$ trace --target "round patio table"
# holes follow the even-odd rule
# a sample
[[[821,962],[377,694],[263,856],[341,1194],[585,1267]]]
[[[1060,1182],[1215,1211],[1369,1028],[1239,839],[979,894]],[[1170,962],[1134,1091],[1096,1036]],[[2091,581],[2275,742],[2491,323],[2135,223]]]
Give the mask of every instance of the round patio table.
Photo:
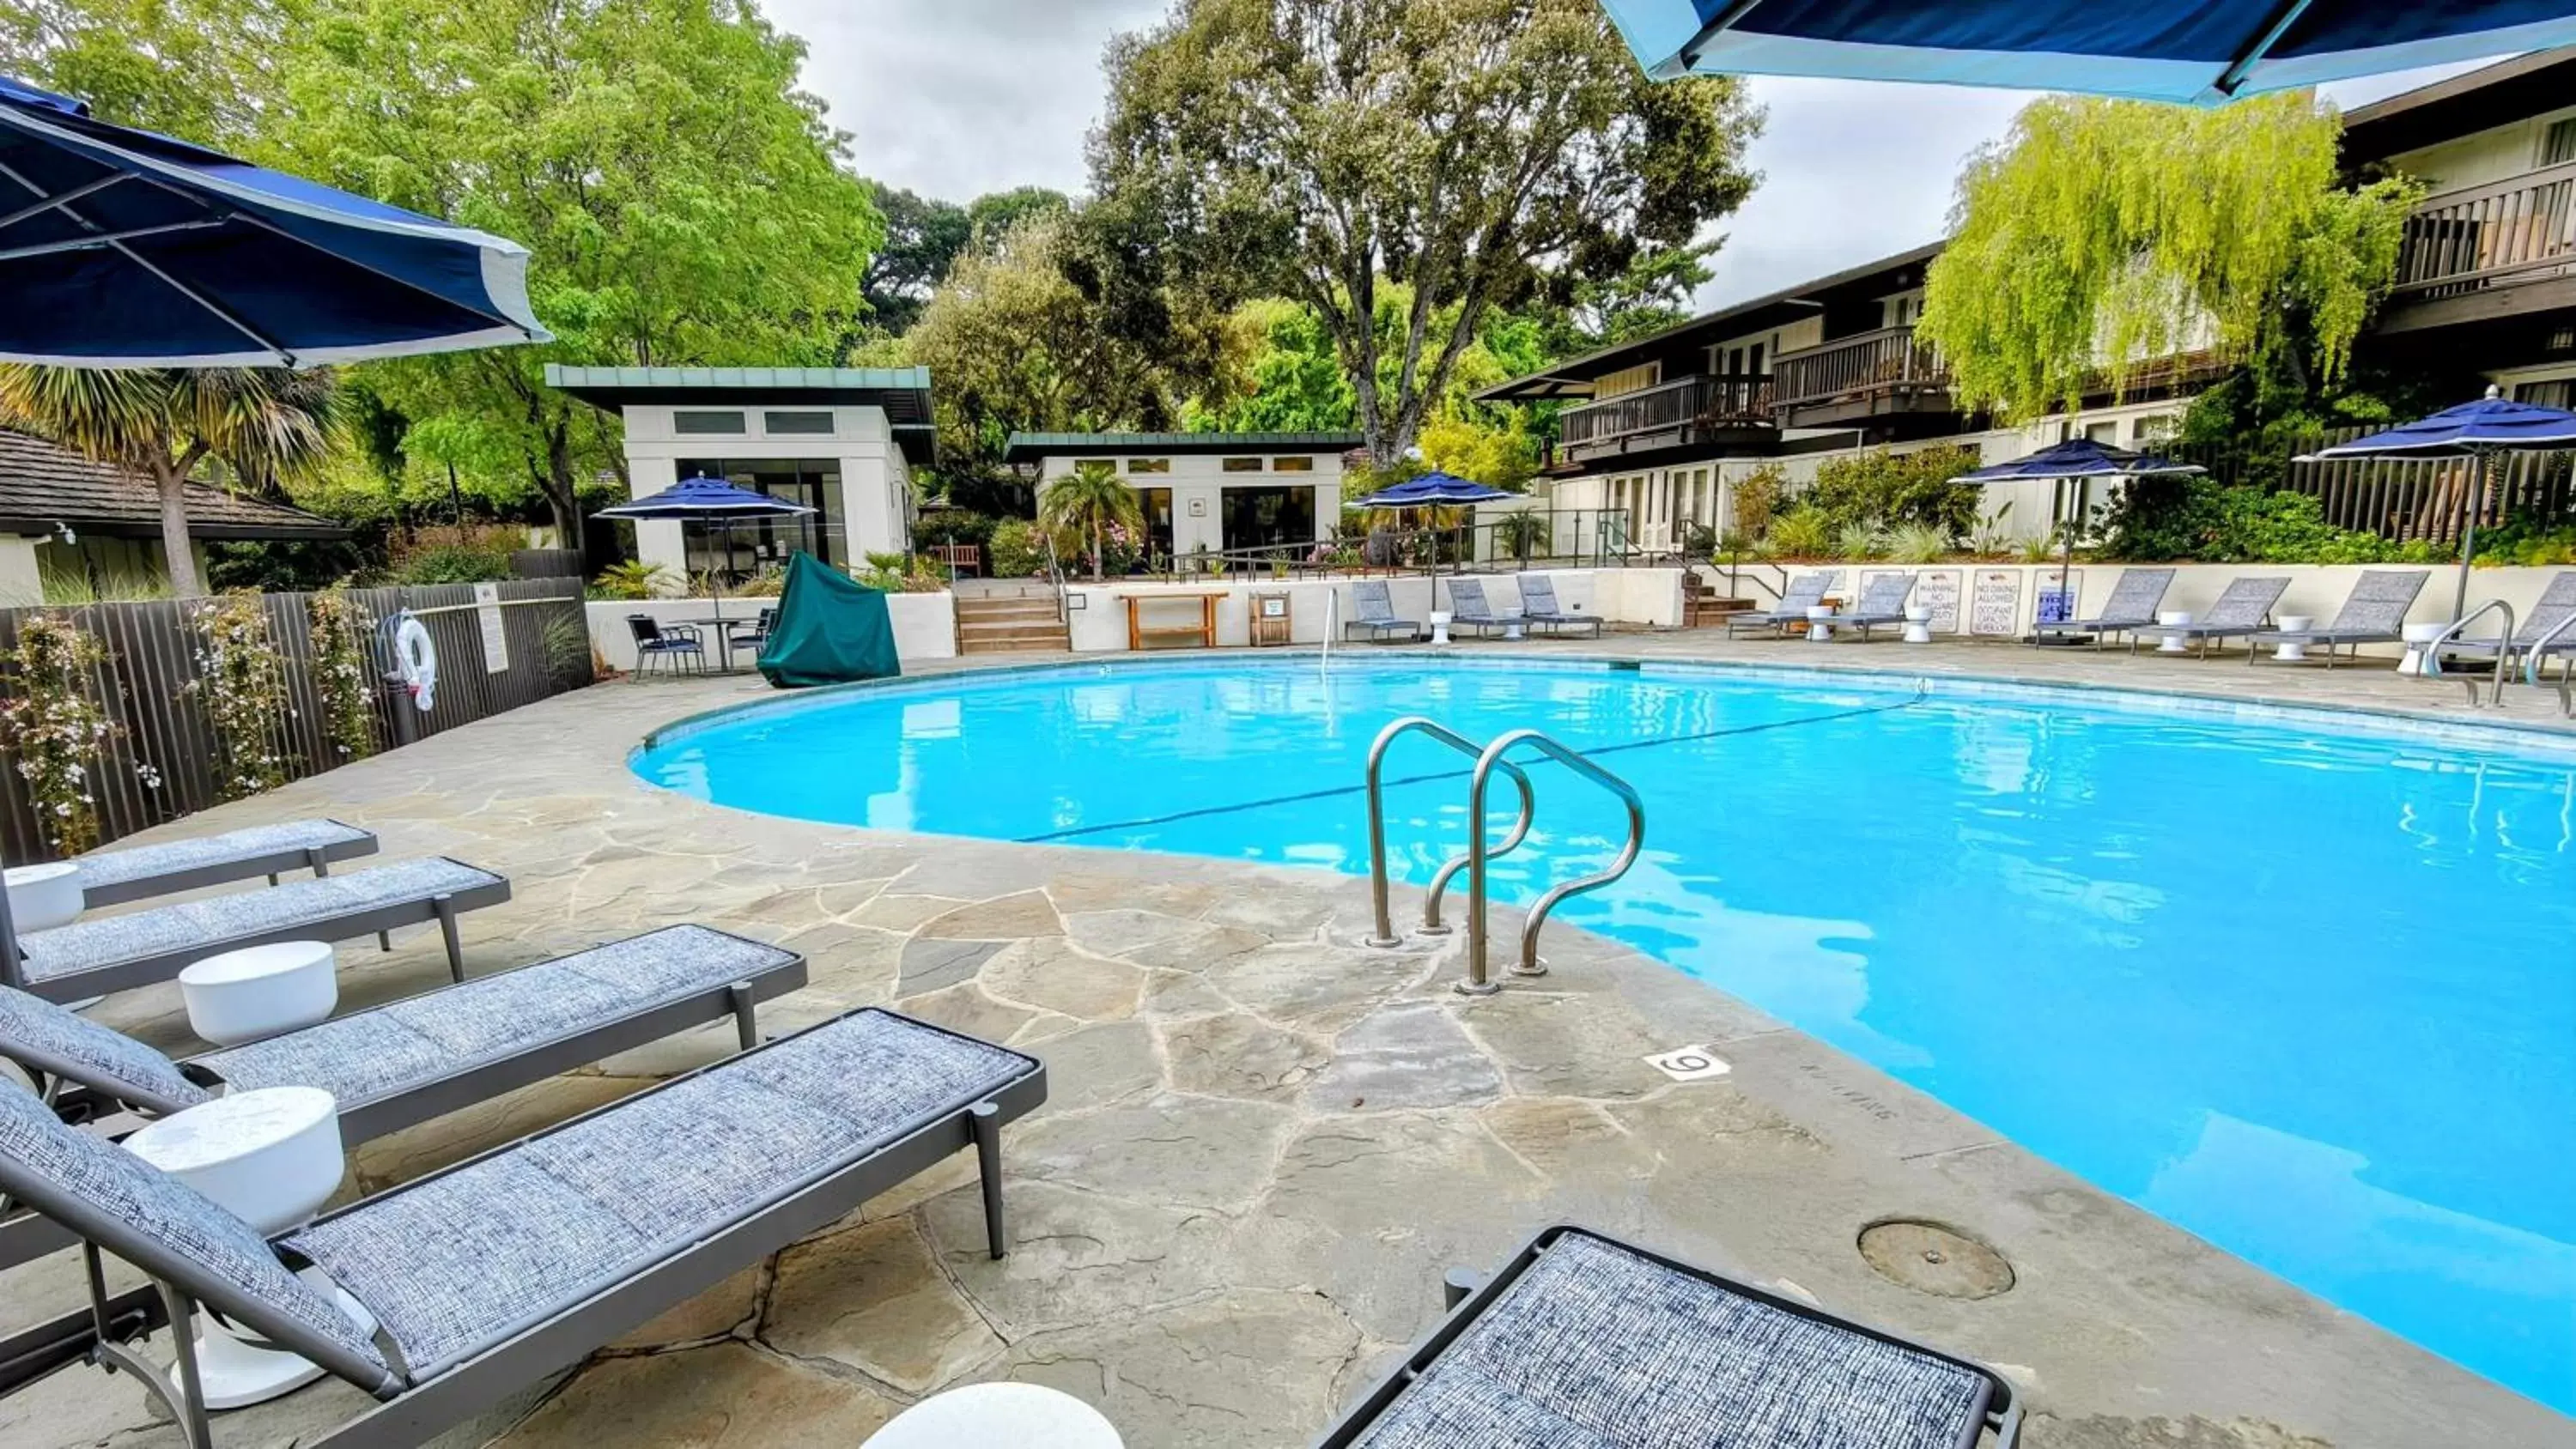
[[[901,1413],[865,1441],[861,1449],[1122,1449],[1122,1440],[1108,1420],[1089,1405],[1071,1395],[1039,1385],[1013,1382],[974,1384],[933,1396]]]
[[[734,629],[756,625],[759,614],[755,611],[749,614],[731,616],[715,615],[674,620],[670,622],[713,630],[719,650],[719,672],[733,673],[732,650],[732,633]]]

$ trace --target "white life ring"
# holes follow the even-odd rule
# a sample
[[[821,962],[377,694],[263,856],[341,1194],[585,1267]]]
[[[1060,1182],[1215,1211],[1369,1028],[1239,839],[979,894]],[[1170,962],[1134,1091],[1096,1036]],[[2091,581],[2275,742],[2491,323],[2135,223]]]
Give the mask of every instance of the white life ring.
[[[418,710],[425,713],[432,710],[437,679],[437,658],[435,645],[427,629],[416,617],[406,614],[400,620],[395,630],[394,644],[401,677]]]

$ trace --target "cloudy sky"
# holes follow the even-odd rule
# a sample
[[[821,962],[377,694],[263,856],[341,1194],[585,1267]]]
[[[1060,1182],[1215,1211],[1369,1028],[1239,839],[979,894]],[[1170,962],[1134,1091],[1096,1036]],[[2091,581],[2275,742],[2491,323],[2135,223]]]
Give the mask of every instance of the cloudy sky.
[[[1102,104],[1099,53],[1112,34],[1152,23],[1167,0],[834,0],[762,0],[773,20],[810,43],[805,85],[830,102],[832,123],[851,134],[859,170],[891,184],[957,200],[1026,183],[1076,192],[1084,186],[1083,137]],[[2000,134],[2029,94],[1929,86],[1755,78],[1753,92],[1769,109],[1769,125],[1750,158],[1765,180],[1730,223],[1703,306],[1751,296],[1934,239],[1941,231],[1959,162],[1979,143]],[[2348,107],[2448,73],[2436,70],[2330,87],[2330,94]]]

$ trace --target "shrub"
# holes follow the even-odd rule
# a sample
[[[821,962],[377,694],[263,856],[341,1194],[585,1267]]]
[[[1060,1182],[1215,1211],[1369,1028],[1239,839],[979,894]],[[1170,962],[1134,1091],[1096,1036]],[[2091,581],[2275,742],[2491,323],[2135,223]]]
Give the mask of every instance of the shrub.
[[[512,577],[509,548],[469,544],[443,544],[415,550],[398,561],[392,571],[393,583],[408,585],[425,585],[505,580]]]
[[[1802,504],[1781,515],[1772,522],[1767,539],[1779,556],[1794,558],[1821,558],[1830,555],[1835,545],[1834,530],[1821,509]]]
[[[1952,482],[1956,476],[1977,466],[1976,455],[1962,448],[1937,447],[1902,453],[1881,449],[1829,460],[1819,467],[1814,485],[1802,497],[1801,504],[1823,512],[1830,529],[1839,532],[1858,522],[1886,526],[1910,522],[1940,528],[1948,538],[1965,534],[1975,522],[1980,495],[1979,485]]]
[[[215,743],[215,783],[218,799],[233,800],[278,787],[288,778],[282,734],[292,714],[288,705],[283,663],[273,639],[263,598],[253,593],[221,595],[192,609],[189,618],[197,636],[197,677],[185,687],[201,703]]]
[[[1951,551],[1952,539],[1937,527],[1919,523],[1902,523],[1888,530],[1884,540],[1886,555],[1893,563],[1926,564],[1940,561]]]
[[[2438,560],[2445,551],[2434,545],[2396,543],[2368,533],[2338,528],[2324,521],[2321,503],[2312,495],[2219,484],[2203,476],[2173,479],[2141,479],[2130,484],[2107,510],[2103,553],[2108,557],[2145,561],[2181,559],[2209,562],[2360,564]]]
[[[988,546],[993,534],[1005,521],[985,514],[962,508],[949,508],[921,513],[916,520],[913,532],[916,545],[924,548],[938,544],[963,544],[981,547]]]
[[[591,591],[598,598],[614,600],[642,600],[654,598],[666,592],[672,581],[671,572],[663,565],[646,563],[640,560],[628,560],[610,565],[601,571],[592,582]]]
[[[1044,540],[1036,524],[1026,520],[1008,519],[997,524],[990,535],[987,545],[987,564],[994,577],[1029,577],[1044,572],[1046,560]]]
[[[16,697],[0,704],[0,742],[5,742],[46,842],[60,856],[76,855],[98,843],[98,824],[92,775],[108,743],[120,731],[88,689],[90,677],[106,659],[105,645],[64,615],[37,613],[22,619],[16,647],[9,657],[16,669]]]
[[[1770,530],[1787,486],[1786,470],[1778,463],[1765,463],[1736,480],[1731,487],[1735,529],[1750,539],[1761,539]]]
[[[1547,519],[1541,514],[1529,511],[1517,511],[1505,515],[1495,523],[1493,541],[1499,550],[1522,562],[1527,562],[1547,539]]]
[[[314,682],[323,706],[325,728],[336,754],[344,760],[368,757],[378,750],[375,703],[377,684],[369,659],[369,643],[376,624],[369,611],[342,588],[313,593],[308,604]]]
[[[1834,533],[1834,552],[1839,557],[1852,560],[1869,560],[1879,557],[1885,546],[1885,535],[1881,525],[1871,521],[1855,520],[1840,527]]]
[[[736,597],[755,598],[774,598],[782,595],[785,583],[785,570],[777,565],[763,565],[750,577],[730,590]]]

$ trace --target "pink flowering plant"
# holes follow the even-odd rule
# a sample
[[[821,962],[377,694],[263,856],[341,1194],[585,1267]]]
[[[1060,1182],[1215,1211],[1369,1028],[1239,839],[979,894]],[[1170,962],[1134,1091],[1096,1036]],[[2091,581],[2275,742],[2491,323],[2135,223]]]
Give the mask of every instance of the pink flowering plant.
[[[283,667],[260,595],[243,592],[224,594],[195,608],[189,618],[197,637],[196,663],[198,676],[187,688],[199,701],[216,740],[215,783],[219,799],[240,799],[282,785],[287,777],[283,734],[286,722],[295,716],[288,703]]]
[[[312,594],[309,606],[315,684],[322,703],[326,733],[337,758],[344,762],[373,755],[379,747],[374,699],[375,684],[369,662],[368,643],[376,623],[365,606],[340,587]]]
[[[21,620],[16,648],[8,656],[15,669],[15,695],[0,704],[0,737],[23,783],[45,838],[57,854],[67,856],[92,848],[100,838],[94,782],[101,756],[118,729],[90,689],[91,679],[107,655],[103,643],[62,614],[38,613]]]

